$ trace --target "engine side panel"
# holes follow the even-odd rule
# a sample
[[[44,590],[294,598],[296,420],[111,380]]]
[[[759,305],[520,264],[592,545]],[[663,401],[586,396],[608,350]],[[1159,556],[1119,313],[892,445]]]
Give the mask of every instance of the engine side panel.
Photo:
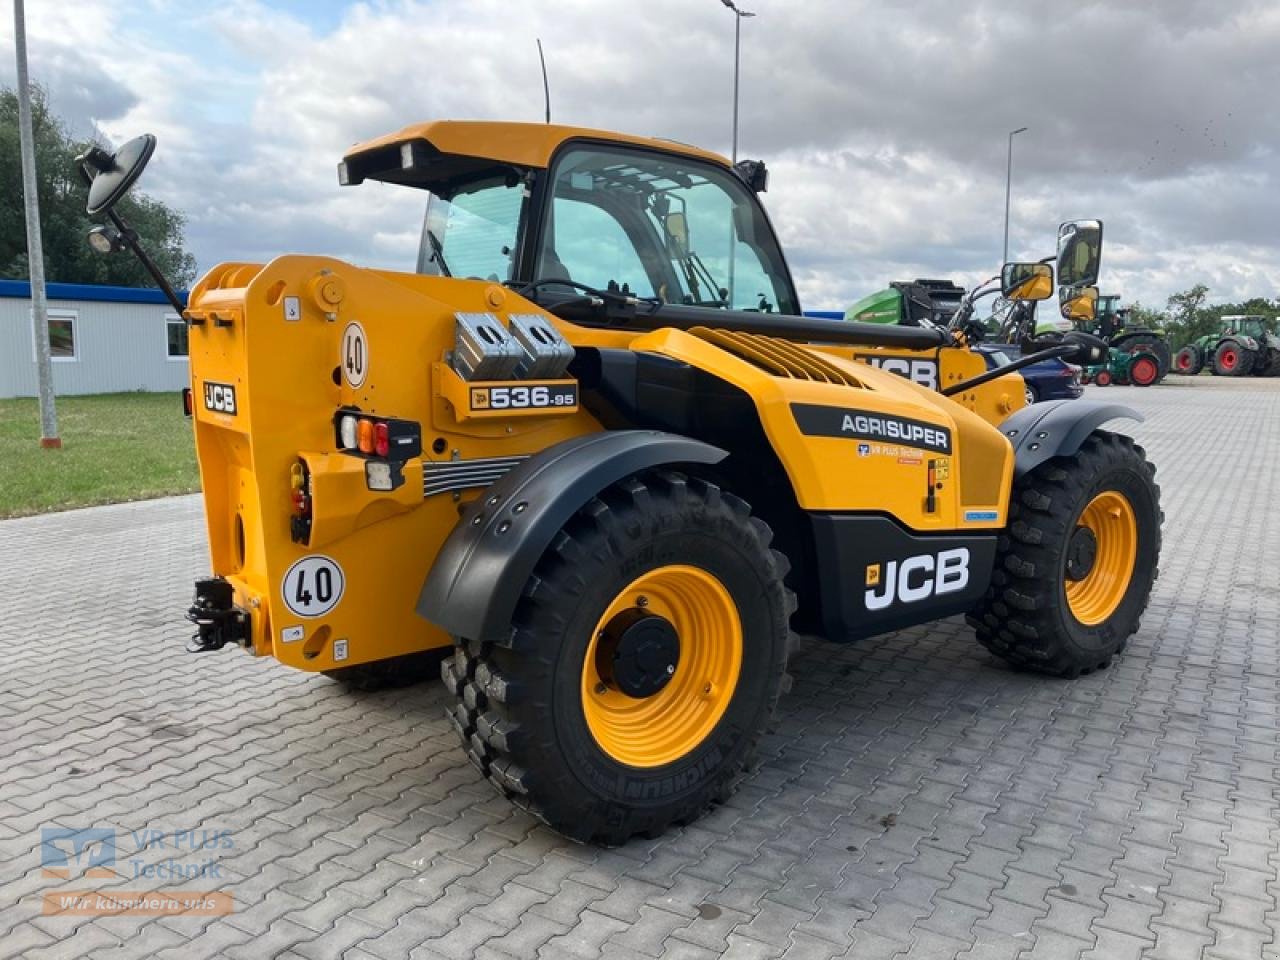
[[[807,511],[884,512],[917,532],[994,528],[1003,525],[1013,461],[1009,442],[982,418],[927,389],[888,372],[832,356],[827,359],[848,375],[853,385],[776,376],[689,333],[668,329],[641,336],[631,342],[631,350],[654,352],[687,363],[735,387],[750,397],[770,445],[787,473],[799,506]]]

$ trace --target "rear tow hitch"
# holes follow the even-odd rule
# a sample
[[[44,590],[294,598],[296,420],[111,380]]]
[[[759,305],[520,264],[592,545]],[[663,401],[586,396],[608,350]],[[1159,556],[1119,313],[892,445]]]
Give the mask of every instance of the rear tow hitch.
[[[198,579],[195,583],[195,595],[193,604],[186,613],[186,619],[196,625],[197,631],[186,644],[186,651],[194,653],[218,650],[228,643],[247,644],[251,635],[249,614],[235,606],[233,600],[233,588],[230,582],[220,577]]]

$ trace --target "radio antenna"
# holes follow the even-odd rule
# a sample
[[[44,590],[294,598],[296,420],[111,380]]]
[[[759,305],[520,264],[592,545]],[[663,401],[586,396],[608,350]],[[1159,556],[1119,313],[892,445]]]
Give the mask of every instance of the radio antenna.
[[[544,87],[545,121],[547,124],[551,124],[551,111],[549,85],[545,58],[540,38],[536,39],[541,64],[542,76]]]

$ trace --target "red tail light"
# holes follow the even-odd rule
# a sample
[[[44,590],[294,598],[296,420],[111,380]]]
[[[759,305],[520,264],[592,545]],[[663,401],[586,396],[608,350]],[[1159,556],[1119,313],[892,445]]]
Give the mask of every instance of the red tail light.
[[[388,455],[390,447],[389,430],[388,425],[384,422],[376,422],[374,425],[374,451],[377,456],[384,457]]]

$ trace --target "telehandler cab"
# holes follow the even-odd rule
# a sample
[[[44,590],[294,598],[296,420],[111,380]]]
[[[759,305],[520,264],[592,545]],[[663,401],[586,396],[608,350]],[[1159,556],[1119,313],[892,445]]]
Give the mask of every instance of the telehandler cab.
[[[1098,429],[1108,419],[1138,416],[1123,406],[1069,402],[1001,412],[997,370],[935,392],[852,358],[857,351],[953,349],[956,331],[805,320],[786,262],[759,198],[766,171],[681,144],[561,126],[433,121],[352,148],[338,167],[343,185],[378,179],[429,193],[417,273],[362,269],[330,258],[298,255],[213,267],[189,294],[191,389],[213,575],[196,583],[194,652],[234,643],[256,655],[348,680],[409,669],[414,654],[453,645],[442,674],[455,701],[449,712],[469,759],[502,791],[569,837],[612,844],[692,819],[736,784],[782,693],[793,629],[844,642],[963,612],[986,647],[1016,665],[1066,677],[1106,666],[1136,630],[1156,574],[1162,522],[1153,468],[1130,438]],[[100,250],[138,245],[112,205],[137,177],[155,142],[147,137],[83,157]],[[1058,276],[1068,303],[1097,278],[1101,234],[1097,221],[1064,227]],[[1046,352],[1086,362],[1098,345],[1079,337]],[[1045,295],[1054,281],[1014,275],[1009,295]]]

